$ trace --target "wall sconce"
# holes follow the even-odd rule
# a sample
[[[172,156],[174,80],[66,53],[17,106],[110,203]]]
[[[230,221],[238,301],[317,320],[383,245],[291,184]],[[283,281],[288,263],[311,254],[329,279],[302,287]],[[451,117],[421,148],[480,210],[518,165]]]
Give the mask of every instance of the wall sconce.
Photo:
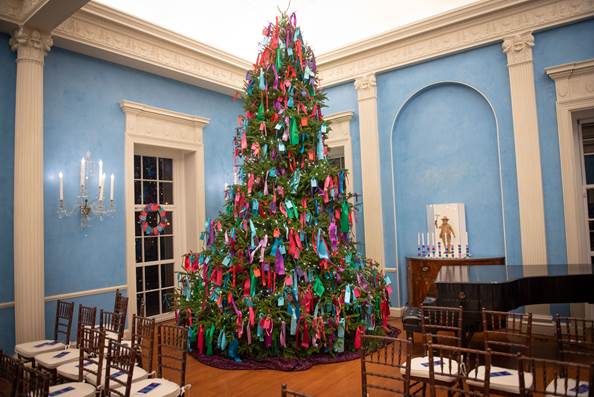
[[[103,170],[103,163],[100,159],[97,165],[91,158],[91,153],[87,152],[80,162],[79,197],[79,203],[72,208],[66,207],[64,203],[63,174],[60,170],[58,175],[59,179],[59,204],[57,212],[59,219],[73,215],[75,213],[79,213],[81,218],[81,228],[86,228],[89,224],[89,220],[94,216],[101,220],[106,216],[112,215],[115,211],[114,200],[114,184],[115,178],[113,172],[110,177],[109,204],[105,205],[105,183],[106,176]],[[95,200],[89,197],[90,188],[96,180],[97,184],[97,191]]]

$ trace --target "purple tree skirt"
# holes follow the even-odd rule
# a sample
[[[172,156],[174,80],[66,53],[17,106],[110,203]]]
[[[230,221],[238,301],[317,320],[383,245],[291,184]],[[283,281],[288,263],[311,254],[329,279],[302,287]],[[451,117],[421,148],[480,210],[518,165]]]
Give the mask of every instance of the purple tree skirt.
[[[200,362],[211,367],[228,370],[251,370],[268,369],[284,371],[300,371],[309,369],[315,365],[336,363],[354,360],[360,357],[359,352],[346,352],[332,356],[327,354],[319,354],[304,358],[288,359],[276,357],[259,360],[243,358],[238,362],[226,357],[217,355],[208,356],[204,354],[199,354],[197,350],[189,353]],[[396,337],[401,333],[400,329],[394,327],[390,327],[389,337]]]

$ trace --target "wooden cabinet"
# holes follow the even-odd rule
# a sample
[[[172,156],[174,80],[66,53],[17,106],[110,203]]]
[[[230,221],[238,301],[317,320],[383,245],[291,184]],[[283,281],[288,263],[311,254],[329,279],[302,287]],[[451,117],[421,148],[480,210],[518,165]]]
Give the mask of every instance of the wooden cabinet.
[[[434,281],[438,274],[442,266],[458,266],[481,265],[492,265],[505,264],[505,257],[491,258],[467,258],[469,259],[442,258],[408,257],[407,262],[408,288],[408,306],[419,306],[428,294],[435,295]]]

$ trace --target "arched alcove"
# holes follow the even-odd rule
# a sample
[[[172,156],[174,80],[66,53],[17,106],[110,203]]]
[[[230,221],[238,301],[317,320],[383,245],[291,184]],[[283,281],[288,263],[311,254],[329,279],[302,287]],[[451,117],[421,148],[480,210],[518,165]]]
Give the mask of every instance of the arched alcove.
[[[478,257],[505,256],[504,224],[497,120],[492,107],[482,93],[467,85],[455,82],[442,82],[425,87],[410,97],[400,109],[395,119],[391,140],[396,237],[395,248],[400,270],[400,302],[406,302],[406,256],[417,256],[417,232],[427,231],[426,204],[464,202],[466,209],[466,221],[472,255]]]

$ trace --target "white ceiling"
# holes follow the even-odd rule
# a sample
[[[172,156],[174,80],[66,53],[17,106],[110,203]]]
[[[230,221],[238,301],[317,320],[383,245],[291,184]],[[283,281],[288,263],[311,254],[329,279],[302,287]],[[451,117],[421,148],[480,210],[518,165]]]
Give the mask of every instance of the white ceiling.
[[[289,0],[169,0],[165,2],[161,0],[99,0],[99,2],[183,35],[243,58],[251,62],[255,61],[263,27],[279,13],[277,7],[286,10],[289,4]],[[392,29],[474,2],[473,0],[291,0],[289,12],[295,11],[305,39],[317,55]]]

